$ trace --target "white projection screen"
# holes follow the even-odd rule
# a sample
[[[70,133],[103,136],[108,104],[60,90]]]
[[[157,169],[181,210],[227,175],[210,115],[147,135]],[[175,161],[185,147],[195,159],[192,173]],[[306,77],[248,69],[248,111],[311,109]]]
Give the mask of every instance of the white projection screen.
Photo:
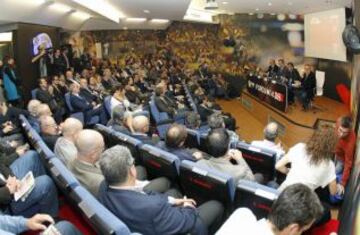
[[[342,33],[346,25],[346,17],[345,8],[340,8],[338,9],[308,14],[305,15],[305,56],[310,57],[318,58],[341,61],[347,62],[347,51],[342,39]]]

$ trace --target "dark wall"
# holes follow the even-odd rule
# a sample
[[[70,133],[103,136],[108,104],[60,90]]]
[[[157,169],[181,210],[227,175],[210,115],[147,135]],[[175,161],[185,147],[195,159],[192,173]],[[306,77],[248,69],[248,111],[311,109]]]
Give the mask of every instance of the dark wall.
[[[59,47],[60,39],[59,28],[52,27],[40,25],[20,23],[19,22],[17,30],[14,31],[13,41],[14,45],[14,57],[16,61],[18,75],[19,75],[22,81],[22,91],[25,102],[31,98],[30,92],[37,86],[37,80],[39,72],[37,64],[32,64],[31,61],[32,57],[34,56],[32,50],[32,40],[37,34],[42,33],[47,33],[50,37],[55,48]]]

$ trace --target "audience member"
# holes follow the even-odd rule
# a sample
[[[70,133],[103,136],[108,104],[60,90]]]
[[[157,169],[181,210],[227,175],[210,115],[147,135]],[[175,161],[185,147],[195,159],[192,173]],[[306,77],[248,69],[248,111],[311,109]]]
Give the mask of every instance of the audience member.
[[[41,116],[40,119],[40,125],[41,131],[40,133],[42,138],[49,148],[50,150],[54,150],[54,149],[56,142],[60,136],[58,126],[55,121],[51,116]]]
[[[276,65],[275,60],[276,59],[270,59],[269,62],[269,66],[267,72],[268,76],[271,77],[276,76],[279,70],[279,67]]]
[[[46,104],[41,103],[38,107],[37,109],[38,113],[38,119],[39,119],[43,116],[52,116],[52,113],[48,105]]]
[[[124,133],[125,134],[132,135],[130,134],[134,132],[132,125],[132,119],[133,121],[132,115],[128,112],[126,112],[126,110],[122,105],[115,107],[114,108],[112,112],[112,117],[110,121],[108,122],[107,126],[111,127],[113,130]]]
[[[45,104],[47,104],[52,112],[57,123],[60,123],[62,120],[62,114],[63,110],[62,109],[57,103],[54,96],[49,92],[49,87],[46,79],[44,78],[40,78],[39,81],[39,88],[36,93],[36,99],[40,101]]]
[[[190,199],[178,199],[160,194],[149,192],[138,187],[136,183],[136,169],[134,166],[134,161],[129,150],[124,147],[116,146],[116,147],[106,151],[103,155],[100,161],[100,166],[105,178],[106,183],[100,191],[99,196],[100,201],[129,227],[131,231],[149,235],[162,234],[207,234],[207,228],[217,224],[221,219],[223,211],[223,207],[218,201],[212,201],[206,202],[197,208],[195,208],[196,204],[194,200]]]
[[[78,133],[83,129],[83,125],[82,124],[78,119],[72,118],[67,118],[64,123],[62,123],[60,127],[63,136],[57,139],[54,149],[54,151],[55,155],[59,158],[68,166],[77,156],[77,149],[75,145],[75,142],[77,138]]]
[[[105,110],[104,110],[102,105],[93,103],[89,103],[85,98],[80,95],[80,85],[77,83],[72,83],[70,86],[71,95],[70,96],[70,100],[72,107],[73,108],[75,112],[83,112],[84,114],[85,119],[85,123],[90,123],[93,117],[98,116],[99,118],[99,123],[103,124],[105,125],[107,121],[107,118]]]
[[[276,140],[278,136],[278,124],[274,122],[271,122],[265,127],[264,132],[264,140],[258,141],[253,141],[252,140],[251,145],[271,150],[276,152],[277,160],[279,160],[285,153],[285,152],[280,143],[276,144]]]
[[[210,129],[209,131],[212,130],[220,128],[226,128],[223,116],[219,113],[215,113],[209,116],[208,117],[208,125]],[[239,141],[239,136],[233,131],[227,129],[227,131],[230,137],[230,141],[231,143]]]
[[[40,124],[38,119],[39,117],[39,111],[38,109],[41,103],[40,101],[36,100],[30,100],[27,106],[27,109],[29,113],[29,115],[27,118],[27,119],[32,127],[39,133],[40,133]]]
[[[132,121],[132,126],[134,131],[135,132],[131,135],[137,139],[141,140],[143,144],[146,144],[155,145],[159,142],[159,138],[158,136],[154,136],[150,137],[149,134],[149,128],[150,124],[149,119],[145,116],[135,116]]]
[[[202,158],[202,154],[198,151],[192,151],[189,149],[185,148],[184,144],[186,140],[187,136],[187,132],[185,126],[178,124],[172,124],[168,129],[166,133],[165,142],[159,142],[158,146],[166,151],[167,151],[177,156],[180,160],[180,161],[185,160],[195,161],[200,159]]]
[[[306,185],[311,189],[314,190],[320,187],[324,188],[329,185],[329,190],[331,195],[335,195],[337,192],[337,187],[334,161],[332,161],[335,143],[336,143],[335,132],[329,125],[316,130],[306,144],[302,143],[297,144],[291,148],[285,156],[277,162],[276,169],[282,173],[287,174],[285,181],[280,186],[279,190],[282,191],[290,185],[297,183],[302,183]],[[290,169],[286,166],[291,163]]]
[[[304,110],[307,110],[309,108],[309,104],[311,100],[314,97],[315,93],[314,89],[316,88],[316,80],[314,72],[311,71],[311,66],[308,64],[307,63],[304,67],[304,74],[301,80],[301,90],[300,97],[302,104]]]
[[[305,185],[301,184],[295,184],[286,188],[279,196],[272,206],[267,219],[263,218],[257,221],[255,216],[248,208],[240,208],[236,210],[222,226],[216,235],[232,235],[239,234],[239,231],[246,231],[246,234],[257,235],[286,235],[301,234],[310,228],[315,221],[320,218],[323,212],[322,206],[316,194],[309,188]]]
[[[57,216],[58,212],[58,208],[57,191],[55,186],[51,179],[45,174],[45,171],[38,154],[34,151],[26,151],[26,149],[16,149],[4,150],[2,147],[1,151],[0,164],[0,202],[2,211],[6,214],[12,213],[14,215],[21,215],[27,217],[32,216],[37,213],[47,213],[53,216]],[[16,201],[14,199],[14,193],[20,188],[20,181],[30,170],[35,178],[35,186],[25,199]]]
[[[207,153],[213,156],[209,159],[203,159],[198,161],[197,164],[217,170],[228,174],[234,178],[236,182],[243,179],[254,181],[255,178],[251,170],[244,159],[243,160],[242,154],[239,150],[233,149],[229,149],[230,139],[228,132],[222,128],[218,128],[210,131],[207,137],[206,142]],[[258,180],[261,181],[261,179]]]
[[[356,141],[356,135],[352,127],[352,121],[351,117],[347,116],[343,116],[338,119],[337,122],[336,128],[338,139],[335,150],[335,167],[336,173],[341,175],[340,185],[339,190],[341,194],[344,193],[344,188],[346,187],[353,165],[354,156]]]

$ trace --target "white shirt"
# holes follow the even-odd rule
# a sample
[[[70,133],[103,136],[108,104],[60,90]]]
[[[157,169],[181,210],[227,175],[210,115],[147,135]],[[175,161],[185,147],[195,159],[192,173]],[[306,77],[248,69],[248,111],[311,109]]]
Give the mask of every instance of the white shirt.
[[[306,145],[303,143],[299,143],[290,149],[287,155],[291,163],[291,167],[289,172],[285,180],[282,184],[279,189],[280,191],[284,190],[288,186],[297,183],[301,183],[307,185],[310,189],[314,190],[319,187],[323,188],[336,179],[335,169],[335,165],[333,161],[323,161],[316,165],[310,163],[310,156],[307,155],[306,149]]]
[[[129,105],[130,107],[130,102],[126,99],[125,99],[122,101],[120,101],[113,97],[111,97],[110,101],[111,111],[112,113],[112,111],[116,106],[120,105],[125,107],[125,109],[128,109]]]
[[[274,235],[269,224],[265,218],[258,221],[253,213],[247,208],[240,208],[233,212],[233,213],[225,223],[221,227],[216,233],[215,235],[237,235],[241,234],[248,235]]]
[[[252,140],[251,145],[262,148],[271,150],[276,152],[276,158],[277,162],[285,153],[284,149],[279,145],[273,142],[265,139],[261,141],[253,141]]]

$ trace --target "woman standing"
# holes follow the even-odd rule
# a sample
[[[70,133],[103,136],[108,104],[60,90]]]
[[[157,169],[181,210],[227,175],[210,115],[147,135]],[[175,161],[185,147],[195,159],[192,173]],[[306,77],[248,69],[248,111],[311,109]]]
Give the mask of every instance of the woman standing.
[[[3,77],[3,85],[6,93],[6,97],[8,102],[16,106],[19,102],[21,97],[20,96],[17,85],[19,84],[19,80],[16,76],[14,69],[14,59],[12,58],[8,58],[5,62],[5,64],[2,71]]]

